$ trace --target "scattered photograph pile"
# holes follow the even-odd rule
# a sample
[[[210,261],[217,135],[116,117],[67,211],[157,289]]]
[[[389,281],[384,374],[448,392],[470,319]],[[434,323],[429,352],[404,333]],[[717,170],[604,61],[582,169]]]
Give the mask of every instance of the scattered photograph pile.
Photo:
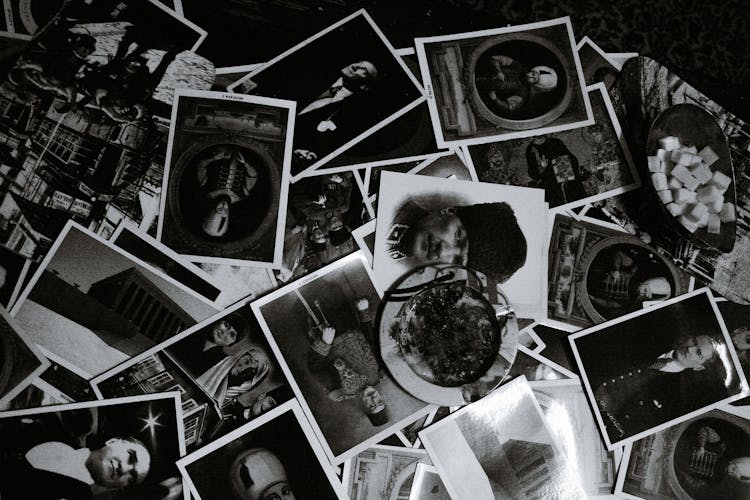
[[[566,17],[468,32],[448,28],[412,33],[378,8],[357,10],[345,2],[240,2],[200,7],[181,0],[6,0],[0,19],[0,468],[0,499],[17,500],[243,499],[420,500],[567,499],[750,500],[750,126],[654,59],[631,53],[607,53]]]

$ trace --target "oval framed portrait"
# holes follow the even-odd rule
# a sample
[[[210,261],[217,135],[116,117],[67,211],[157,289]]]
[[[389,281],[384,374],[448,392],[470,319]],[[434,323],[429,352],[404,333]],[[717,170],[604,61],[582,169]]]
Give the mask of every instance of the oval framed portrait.
[[[264,146],[246,137],[234,136],[212,136],[195,142],[182,153],[172,166],[167,199],[168,207],[174,219],[174,232],[177,238],[197,254],[229,257],[255,247],[263,236],[275,225],[278,214],[280,191],[280,170]]]
[[[578,299],[585,312],[594,323],[601,323],[641,309],[644,302],[666,300],[687,292],[687,287],[682,274],[674,264],[637,238],[630,236],[617,236],[600,240],[589,249],[582,259],[577,283]]]
[[[489,122],[510,130],[525,130],[544,126],[552,122],[564,113],[572,99],[572,79],[576,72],[559,48],[546,39],[527,33],[513,33],[493,37],[478,45],[470,54],[464,65],[464,78],[472,105],[479,115]],[[511,110],[497,101],[507,102],[514,99],[522,99],[521,104]],[[540,73],[550,75],[554,74],[554,79],[549,76],[538,79]],[[528,76],[530,72],[537,76]]]

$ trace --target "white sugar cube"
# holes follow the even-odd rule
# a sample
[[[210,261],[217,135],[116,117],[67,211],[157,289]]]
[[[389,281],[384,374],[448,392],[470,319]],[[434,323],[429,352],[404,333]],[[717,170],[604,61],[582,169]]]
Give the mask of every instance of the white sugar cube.
[[[672,192],[668,189],[665,190],[657,191],[657,194],[663,203],[665,204],[669,203],[673,201],[673,197]]]
[[[706,203],[708,208],[709,212],[717,214],[720,213],[724,205],[725,201],[723,196],[719,194],[719,197]]]
[[[670,189],[675,190],[677,190],[683,186],[682,182],[678,179],[670,176],[668,181],[668,185]]]
[[[696,231],[698,227],[696,222],[693,221],[689,219],[684,215],[679,217],[679,221],[688,231],[692,233]]]
[[[728,222],[732,222],[736,220],[736,210],[734,204],[730,203],[725,203],[720,212],[719,215],[721,222],[727,223]]]
[[[690,146],[687,146],[683,149],[685,149],[685,151],[695,154],[698,152],[697,147],[694,145]]]
[[[719,159],[718,155],[716,154],[710,146],[705,146],[698,154],[703,160],[706,165],[710,167],[715,161]]]
[[[683,204],[676,203],[672,202],[667,205],[667,209],[672,215],[676,217],[681,215],[685,209],[685,205]]]
[[[680,188],[673,194],[674,202],[682,204],[689,203],[693,203],[697,201],[697,197],[695,192],[688,190],[684,188]]]
[[[687,167],[683,165],[675,165],[673,169],[671,170],[670,174],[679,180],[684,183],[691,174]]]
[[[719,216],[716,214],[710,214],[708,219],[707,228],[707,232],[711,234],[720,234],[721,230],[721,222]]]
[[[654,156],[648,156],[648,165],[649,171],[653,173],[660,172],[665,172],[665,167],[662,161],[658,157]]]
[[[708,213],[708,209],[705,204],[698,202],[693,207],[686,215],[689,219],[697,223]]]
[[[698,179],[691,175],[689,175],[683,182],[685,188],[691,191],[695,191],[700,185],[700,181]]]
[[[672,151],[677,149],[681,146],[678,138],[673,136],[668,136],[663,138],[659,139],[659,141],[661,148],[667,151]]]
[[[669,159],[670,155],[670,153],[664,149],[659,148],[656,153],[656,157],[660,160],[662,160]]]
[[[723,197],[721,193],[716,186],[712,185],[708,185],[700,188],[696,190],[697,200],[702,203],[707,204],[711,201],[715,200],[719,197]]]
[[[689,166],[694,167],[702,163],[703,163],[703,159],[698,155],[696,154],[692,154],[690,158],[690,161]]]
[[[697,223],[698,228],[703,228],[707,226],[708,224],[709,219],[710,215],[707,211],[700,219]]]
[[[719,189],[722,193],[726,191],[728,187],[731,183],[731,178],[723,173],[719,171],[715,171],[710,182]]]
[[[701,184],[705,184],[709,182],[713,178],[713,174],[709,167],[704,163],[700,162],[696,167],[692,169],[692,174]]]
[[[652,181],[656,190],[659,191],[667,190],[668,188],[667,176],[663,173],[653,173],[651,175]]]
[[[686,166],[690,164],[692,160],[692,154],[681,149],[677,150],[673,150],[670,155],[670,160],[674,162],[679,165],[684,165]]]

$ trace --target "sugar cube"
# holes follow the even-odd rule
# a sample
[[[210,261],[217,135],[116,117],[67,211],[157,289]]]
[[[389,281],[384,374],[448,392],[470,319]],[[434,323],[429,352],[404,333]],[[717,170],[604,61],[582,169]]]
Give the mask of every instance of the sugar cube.
[[[670,153],[664,149],[659,148],[656,153],[656,157],[660,160],[662,160],[669,159],[670,155]]]
[[[705,184],[709,182],[713,178],[713,174],[709,167],[704,163],[700,162],[697,166],[692,169],[692,174],[701,184]]]
[[[718,155],[715,153],[711,147],[707,145],[698,152],[698,154],[703,160],[706,165],[710,167],[715,161],[719,159]]]
[[[651,175],[652,181],[656,190],[659,191],[668,190],[667,176],[663,173],[653,173]]]
[[[720,213],[723,207],[725,202],[724,198],[721,194],[719,197],[715,199],[708,202],[707,206],[710,213],[716,213],[716,214]]]
[[[703,228],[707,226],[708,224],[710,214],[707,211],[700,219],[697,223],[698,228]]]
[[[685,205],[673,202],[667,205],[667,209],[672,215],[676,217],[681,215],[685,209]]]
[[[657,194],[663,203],[666,204],[672,202],[673,200],[672,192],[668,189],[665,190],[657,191]]]
[[[667,151],[672,151],[677,149],[681,146],[678,138],[673,136],[667,136],[659,139],[659,141],[661,148]]]
[[[698,201],[705,204],[718,198],[719,197],[723,197],[721,193],[716,186],[712,185],[708,185],[700,188],[696,190],[697,198]]]
[[[707,232],[711,234],[719,234],[721,231],[721,222],[719,216],[716,214],[710,214],[708,219],[707,228]]]
[[[677,190],[683,186],[682,182],[676,178],[670,176],[668,181],[668,185],[670,189],[675,190]]]
[[[708,208],[703,203],[697,202],[693,207],[686,215],[689,219],[697,223],[708,213]]]
[[[696,231],[698,227],[697,228],[697,223],[689,219],[684,215],[683,215],[679,217],[679,221],[688,231],[692,233]]]
[[[687,167],[683,165],[675,165],[671,171],[671,175],[679,180],[684,183],[691,174]]]
[[[648,156],[648,165],[649,171],[653,173],[660,172],[665,172],[665,168],[663,163],[658,157],[654,156]]]
[[[684,188],[680,188],[674,193],[673,197],[675,202],[683,204],[686,203],[693,203],[697,201],[697,197],[695,191],[690,191]]]
[[[684,148],[687,152],[689,152],[693,154],[697,154],[697,147],[694,145],[690,146],[688,146]]]
[[[685,188],[691,191],[695,191],[700,185],[700,181],[698,179],[691,175],[689,175],[683,182]]]
[[[720,212],[719,215],[721,222],[732,222],[736,220],[736,210],[734,204],[730,203],[725,203]]]
[[[686,166],[690,164],[692,160],[692,154],[681,149],[679,150],[675,150],[671,152],[670,156],[670,160],[677,164]]]
[[[710,182],[718,188],[722,193],[726,191],[728,187],[731,183],[731,178],[723,173],[719,171],[715,171]]]

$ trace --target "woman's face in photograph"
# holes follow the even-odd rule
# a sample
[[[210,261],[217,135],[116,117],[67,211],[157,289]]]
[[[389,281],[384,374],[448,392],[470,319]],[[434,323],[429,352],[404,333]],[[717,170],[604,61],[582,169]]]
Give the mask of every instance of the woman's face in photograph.
[[[213,327],[212,334],[213,342],[220,346],[229,346],[237,341],[238,335],[235,329],[231,324],[224,320],[222,320]]]

